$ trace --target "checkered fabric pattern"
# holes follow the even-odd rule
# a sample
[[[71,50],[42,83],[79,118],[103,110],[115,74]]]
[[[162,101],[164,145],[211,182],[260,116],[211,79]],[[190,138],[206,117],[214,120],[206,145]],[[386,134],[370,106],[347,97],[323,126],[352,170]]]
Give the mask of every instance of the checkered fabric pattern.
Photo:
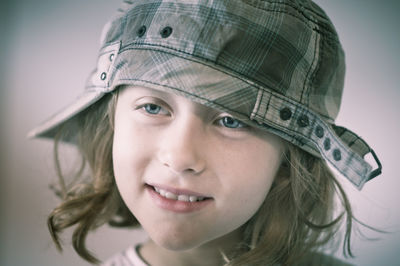
[[[182,95],[202,104],[230,113],[248,124],[268,130],[309,152],[326,160],[361,190],[364,183],[380,173],[381,166],[373,150],[358,136],[347,129],[333,125],[340,106],[345,70],[344,53],[333,25],[322,9],[309,0],[264,0],[174,1],[138,0],[126,1],[118,13],[104,28],[97,67],[90,77],[83,95],[71,106],[63,110],[32,132],[32,136],[53,137],[57,128],[62,124],[72,123],[75,115],[120,85],[141,85]],[[375,171],[363,158],[368,153],[372,153],[379,167]]]

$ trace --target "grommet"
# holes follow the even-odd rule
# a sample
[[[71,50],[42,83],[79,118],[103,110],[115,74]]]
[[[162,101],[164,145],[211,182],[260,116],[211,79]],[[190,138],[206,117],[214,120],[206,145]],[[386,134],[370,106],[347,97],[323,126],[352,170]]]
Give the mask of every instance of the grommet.
[[[143,37],[146,32],[147,29],[145,25],[141,26],[137,31],[137,36],[139,37]]]
[[[333,152],[333,158],[337,161],[341,160],[341,153],[339,149],[335,149]]]
[[[315,133],[318,138],[322,138],[324,134],[324,130],[321,126],[317,126],[315,130]]]
[[[309,120],[307,116],[306,115],[302,115],[298,118],[297,122],[300,127],[305,127],[309,125]]]
[[[105,80],[107,76],[108,75],[104,72],[102,72],[100,78],[101,80]]]
[[[162,38],[166,38],[170,36],[171,35],[173,30],[172,29],[172,28],[168,26],[164,28],[163,28],[160,33]]]
[[[110,53],[109,60],[110,61],[112,61],[114,57],[114,56],[113,52],[111,55]]]
[[[329,150],[331,147],[331,142],[329,138],[326,138],[324,142],[324,148],[325,150]]]
[[[282,109],[281,108],[280,114],[280,118],[285,121],[290,119],[292,115],[292,111],[288,108],[286,107]]]

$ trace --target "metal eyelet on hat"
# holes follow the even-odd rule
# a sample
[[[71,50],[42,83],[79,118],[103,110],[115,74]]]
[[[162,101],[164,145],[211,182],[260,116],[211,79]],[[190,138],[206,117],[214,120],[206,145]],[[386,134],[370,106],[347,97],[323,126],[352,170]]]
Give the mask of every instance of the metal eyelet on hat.
[[[110,53],[109,60],[111,63],[114,57],[114,53],[112,53],[111,55]]]
[[[108,75],[104,72],[102,72],[100,78],[101,80],[105,80],[107,76]]]
[[[329,150],[331,147],[331,143],[329,138],[326,138],[324,142],[324,148],[325,150]]]
[[[305,127],[309,125],[309,119],[306,115],[302,115],[298,118],[297,122],[300,127]]]
[[[341,160],[341,153],[339,149],[335,149],[333,152],[333,158],[337,161]]]
[[[317,126],[315,130],[315,133],[318,138],[322,138],[324,134],[324,130],[321,126]]]
[[[163,28],[160,33],[162,38],[166,38],[170,36],[172,33],[173,29],[169,26],[168,26],[164,28]]]
[[[141,26],[137,31],[137,36],[139,37],[143,37],[146,32],[147,29],[145,25]]]
[[[281,108],[280,114],[280,118],[285,121],[290,119],[292,115],[292,111],[288,108],[286,107],[282,109]]]

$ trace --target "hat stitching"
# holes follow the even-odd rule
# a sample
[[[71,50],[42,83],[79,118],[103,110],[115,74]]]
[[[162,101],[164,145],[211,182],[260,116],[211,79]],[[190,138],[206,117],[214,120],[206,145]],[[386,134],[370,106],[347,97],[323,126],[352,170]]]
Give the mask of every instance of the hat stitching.
[[[260,112],[259,111],[259,109],[261,105],[260,102],[261,104],[261,99],[263,96],[263,90],[258,88],[256,100],[255,104],[252,111],[250,115],[250,119],[256,121],[254,118],[256,113]],[[260,124],[261,124],[258,120],[257,122]]]
[[[264,8],[260,7],[248,2],[246,2],[246,4],[260,10],[267,11],[267,12],[284,13],[298,19],[306,25],[312,30],[317,31],[315,32],[330,35],[326,37],[333,40],[331,41],[338,42],[338,38],[337,38],[335,33],[332,32],[332,29],[320,23],[311,16],[307,14],[301,10],[296,6],[292,4],[279,2],[274,2],[270,1],[269,3],[292,7],[294,9],[301,15],[303,15],[303,17],[299,16],[299,15],[289,11],[285,10],[276,10],[269,8]],[[123,14],[125,20],[128,14],[128,13],[131,9],[128,8]],[[212,9],[214,8],[204,5],[199,5]],[[309,25],[311,23],[314,25],[318,25],[318,27],[313,26]],[[319,28],[326,30],[321,32]],[[311,11],[309,8],[308,10],[316,14],[315,11]],[[307,20],[303,19],[304,16]]]
[[[302,91],[300,99],[300,102],[302,102],[303,98],[303,94],[306,89],[307,87],[309,92],[311,89],[311,82],[312,78],[309,77],[313,74],[310,73],[314,73],[317,68],[316,64],[318,64],[317,50],[319,49],[318,42],[318,41],[320,38],[320,34],[316,34],[316,37],[314,43],[314,48],[315,46],[313,60],[309,67],[309,69],[304,80],[303,90]],[[307,106],[309,106],[309,98],[308,101]],[[306,96],[309,97],[309,96],[310,95]],[[313,71],[314,68],[314,72]]]
[[[366,170],[362,170],[357,167],[353,164],[347,164],[349,163],[344,164],[344,168],[337,166],[337,162],[332,160],[329,155],[334,148],[331,148],[330,151],[324,151],[320,146],[318,142],[314,140],[314,138],[307,136],[296,130],[289,127],[284,127],[274,122],[270,120],[267,121],[274,125],[273,128],[277,128],[279,132],[284,132],[285,129],[295,134],[294,136],[287,133],[284,134],[291,136],[295,139],[299,135],[305,139],[306,139],[315,145],[318,149],[320,154],[334,166],[339,172],[345,176],[347,176],[344,169],[348,168],[354,173],[359,176],[363,176],[359,182],[355,181],[352,174],[352,178],[347,178],[354,184],[360,186],[361,182],[365,179]],[[324,138],[329,138],[333,139],[335,144],[344,151],[348,158],[348,162],[352,160],[352,156],[357,158],[355,159],[359,166],[363,167],[364,169],[368,168],[364,162],[363,164],[362,158],[358,154],[351,150],[341,145],[340,143],[332,133],[330,133]],[[327,127],[317,118],[318,125],[322,125],[328,133]]]
[[[325,122],[319,118],[319,114],[315,113],[312,111],[303,106],[299,103],[291,103],[290,101],[286,101],[290,104],[294,105],[295,107],[295,111],[292,117],[294,119],[298,118],[298,114],[300,113],[304,113],[312,116],[312,119],[315,120],[322,121],[323,124],[324,122],[324,127],[326,131],[331,132],[330,128],[328,128],[328,124],[327,123],[325,127]],[[356,153],[360,160],[361,158],[362,157],[355,152],[350,149],[350,147],[346,147],[346,146],[341,144],[341,142],[336,139],[336,134],[332,135],[334,133],[330,133],[330,137],[333,138],[340,148],[346,151],[346,153],[350,154],[351,153]],[[303,130],[298,130],[298,128],[296,127],[284,127],[273,121],[269,120],[267,121],[283,129],[287,128],[297,134],[308,139],[308,136],[300,132]],[[259,114],[255,114],[252,116],[257,117],[262,120],[266,118],[263,117]],[[272,92],[273,96],[279,99],[284,100],[286,100],[280,97]],[[320,145],[314,141],[312,142],[318,146]],[[365,142],[365,141],[362,142],[366,145],[365,146],[369,147]],[[361,164],[365,166],[365,163]],[[334,138],[331,136],[335,136],[335,138]]]
[[[361,138],[357,135],[356,134],[356,138],[347,145],[350,147],[354,145],[356,141],[361,140]],[[364,144],[365,144],[364,140],[363,143]]]
[[[318,13],[314,10],[313,9],[308,7],[308,6],[303,5],[302,1],[298,3],[301,8],[302,9],[298,9],[298,6],[295,5],[290,2],[291,3],[286,3],[281,1],[277,1],[265,0],[261,2],[266,2],[274,4],[283,5],[285,5],[293,8],[301,14],[307,18],[314,22],[318,22],[316,19],[315,21],[313,17],[303,11],[304,10],[305,10],[313,14],[325,19],[325,18]],[[246,2],[248,4],[254,6],[258,8],[258,7],[253,4]],[[259,2],[260,4],[260,1]]]
[[[264,116],[265,116],[269,109],[269,107],[271,100],[272,96],[271,98],[271,94],[270,93],[268,100],[267,105],[265,109]],[[261,90],[263,91],[262,94],[264,95],[265,90]]]
[[[316,40],[315,51],[316,65],[311,77],[310,76],[310,81],[315,79],[315,77],[317,74],[320,68],[321,64],[323,60],[323,52],[322,52],[324,48],[323,40],[322,36],[319,36],[318,40]],[[307,100],[307,106],[311,105],[310,104],[310,100],[311,86],[309,86],[309,87],[306,98]]]
[[[323,33],[329,35],[328,38],[335,42],[338,42],[338,38],[337,38],[335,33],[332,32],[332,29],[324,25],[317,20],[316,20],[301,10],[296,6],[288,3],[274,2],[269,2],[271,3],[289,6],[296,10],[299,14],[304,15],[302,17],[298,15],[289,11],[285,10],[276,10],[267,8],[263,8],[255,5],[251,3],[247,2],[247,4],[255,8],[266,11],[270,12],[283,13],[290,15],[298,19],[304,23],[311,29],[316,31],[319,33]],[[315,27],[309,25],[310,22],[314,24],[319,26]],[[312,12],[316,15],[315,11],[310,10],[312,9],[307,9],[307,10]],[[321,27],[319,28],[326,30],[321,32],[318,27]],[[317,14],[319,17],[323,18],[322,16]],[[304,17],[308,20],[306,20],[303,17]]]

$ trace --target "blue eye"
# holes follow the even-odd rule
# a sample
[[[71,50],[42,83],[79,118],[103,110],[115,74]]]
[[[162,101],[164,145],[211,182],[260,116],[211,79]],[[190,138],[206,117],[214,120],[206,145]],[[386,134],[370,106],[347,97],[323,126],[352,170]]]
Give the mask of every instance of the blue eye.
[[[155,114],[153,115],[159,114],[162,109],[163,108],[155,104],[145,104],[143,107],[146,112],[150,114]]]
[[[234,118],[229,116],[225,116],[220,119],[220,125],[221,123],[224,127],[236,129],[237,128],[242,128],[246,126],[241,122],[238,120]]]

